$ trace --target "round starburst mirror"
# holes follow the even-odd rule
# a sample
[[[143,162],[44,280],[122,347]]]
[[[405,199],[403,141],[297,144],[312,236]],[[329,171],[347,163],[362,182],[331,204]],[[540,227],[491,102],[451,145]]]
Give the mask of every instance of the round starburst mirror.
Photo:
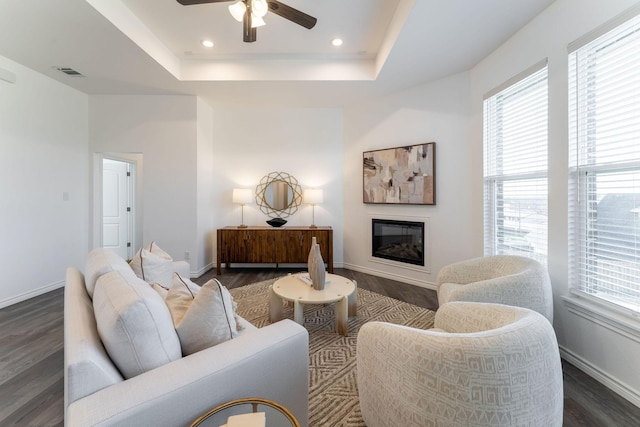
[[[296,178],[285,172],[272,172],[262,178],[256,189],[256,202],[262,212],[273,219],[278,218],[283,219],[292,215],[297,211],[302,202],[302,190]]]

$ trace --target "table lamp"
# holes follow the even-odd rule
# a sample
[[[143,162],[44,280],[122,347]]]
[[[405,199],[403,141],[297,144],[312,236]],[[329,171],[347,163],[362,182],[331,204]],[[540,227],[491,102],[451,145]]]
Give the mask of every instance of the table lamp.
[[[304,203],[312,205],[312,224],[309,228],[318,228],[315,224],[315,205],[323,202],[323,189],[305,189],[303,195]]]
[[[232,194],[232,202],[241,205],[242,209],[242,218],[241,225],[238,226],[238,228],[247,228],[247,225],[244,224],[244,205],[252,202],[253,197],[253,193],[251,189],[247,189],[235,188]]]

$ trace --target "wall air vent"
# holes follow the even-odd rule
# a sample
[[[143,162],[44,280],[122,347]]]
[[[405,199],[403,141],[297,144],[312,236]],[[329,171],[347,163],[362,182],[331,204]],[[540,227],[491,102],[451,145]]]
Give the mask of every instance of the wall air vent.
[[[84,75],[77,71],[69,67],[66,67],[56,66],[55,69],[69,76],[76,77],[85,77]]]

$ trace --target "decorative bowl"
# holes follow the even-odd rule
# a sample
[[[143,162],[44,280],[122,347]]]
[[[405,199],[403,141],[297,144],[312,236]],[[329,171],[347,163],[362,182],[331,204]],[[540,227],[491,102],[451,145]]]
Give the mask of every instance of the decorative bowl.
[[[287,220],[280,218],[273,218],[271,219],[266,221],[270,226],[275,227],[280,227],[287,223]]]

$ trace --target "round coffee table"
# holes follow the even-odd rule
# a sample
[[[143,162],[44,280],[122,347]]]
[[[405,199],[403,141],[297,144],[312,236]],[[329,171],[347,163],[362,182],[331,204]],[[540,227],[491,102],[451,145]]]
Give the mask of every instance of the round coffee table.
[[[230,416],[243,414],[263,412],[265,415],[266,427],[300,427],[298,420],[283,406],[273,401],[259,398],[248,398],[235,400],[221,405],[207,412],[192,423],[189,427],[219,427],[225,424]]]
[[[344,277],[334,274],[326,274],[327,281],[323,290],[316,290],[300,277],[308,273],[299,273],[286,276],[275,281],[270,288],[269,312],[271,323],[276,322],[282,318],[283,300],[292,302],[294,307],[294,320],[304,326],[303,309],[303,304],[325,304],[336,303],[334,309],[336,332],[346,336],[348,332],[347,317],[356,315],[357,298],[356,283]]]

